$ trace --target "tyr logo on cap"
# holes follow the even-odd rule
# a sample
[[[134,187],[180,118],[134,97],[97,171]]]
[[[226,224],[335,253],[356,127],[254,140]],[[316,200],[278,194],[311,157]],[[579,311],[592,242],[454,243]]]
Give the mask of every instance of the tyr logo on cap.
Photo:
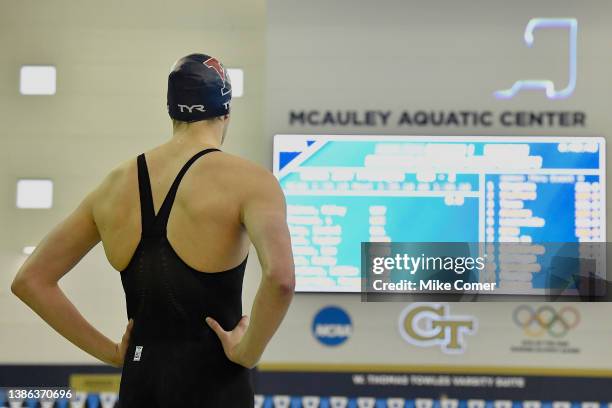
[[[206,112],[205,106],[201,105],[187,105],[177,104],[178,107],[181,113],[186,111],[190,113],[191,113],[195,110],[199,111],[200,112]]]
[[[216,71],[216,72],[222,81],[223,82],[223,86],[221,90],[221,96],[225,95],[231,92],[231,87],[227,86],[229,81],[226,80],[226,72],[224,68],[218,60],[213,57],[211,57],[203,62],[204,65]]]

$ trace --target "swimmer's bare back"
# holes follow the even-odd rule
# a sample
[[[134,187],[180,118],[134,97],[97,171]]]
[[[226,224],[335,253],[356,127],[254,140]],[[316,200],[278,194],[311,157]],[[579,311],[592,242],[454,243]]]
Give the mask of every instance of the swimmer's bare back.
[[[276,180],[270,172],[248,161],[224,152],[213,152],[193,163],[180,183],[168,222],[168,239],[184,261],[197,270],[213,272],[226,270],[241,263],[248,253],[250,242],[245,224],[245,204],[257,196],[262,200],[277,201],[276,205],[282,207],[282,193],[278,189]],[[101,187],[94,208],[94,215],[108,260],[116,270],[121,271],[127,266],[140,240],[141,230],[137,166],[135,158],[120,166],[109,175]],[[170,143],[145,153],[151,184],[155,215],[159,211],[172,183],[182,167],[191,157],[205,147],[180,152]]]
[[[255,164],[220,151],[204,151],[207,146],[197,145],[187,146],[173,141],[160,146],[112,171],[102,184],[86,197],[78,208],[46,237],[20,270],[13,284],[13,291],[57,331],[82,349],[105,362],[125,368],[120,400],[123,407],[192,401],[195,406],[231,406],[232,395],[238,407],[253,399],[245,370],[256,364],[287,310],[293,291],[293,264],[283,195],[274,176]],[[100,240],[109,261],[120,273],[128,301],[128,315],[132,320],[121,343],[115,344],[88,324],[63,294],[56,283]],[[245,262],[251,242],[255,246],[262,269],[262,278],[250,318],[241,316],[240,296]],[[172,390],[172,384],[189,385],[195,379],[199,387],[192,398]],[[150,395],[151,386],[158,390],[156,395]]]

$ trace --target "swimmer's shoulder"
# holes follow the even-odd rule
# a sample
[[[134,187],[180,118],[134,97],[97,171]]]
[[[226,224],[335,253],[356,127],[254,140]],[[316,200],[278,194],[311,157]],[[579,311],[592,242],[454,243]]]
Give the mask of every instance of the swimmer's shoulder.
[[[280,189],[277,179],[270,170],[250,160],[231,154],[224,152],[217,152],[211,159],[210,164],[220,185],[233,195],[246,199],[255,195],[268,194],[277,194]]]
[[[250,160],[225,152],[218,152],[214,158],[211,154],[211,165],[215,167],[215,171],[222,180],[232,185],[248,187],[254,184],[277,184],[277,180],[270,170]]]
[[[95,203],[101,204],[112,200],[121,199],[127,195],[134,194],[137,190],[138,182],[136,162],[136,158],[132,158],[117,165],[106,174],[94,191],[93,195]]]

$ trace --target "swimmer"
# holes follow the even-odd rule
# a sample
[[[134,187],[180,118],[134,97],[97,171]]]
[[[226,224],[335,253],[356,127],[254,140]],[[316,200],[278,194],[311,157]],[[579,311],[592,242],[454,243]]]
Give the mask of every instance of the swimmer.
[[[173,123],[173,135],[170,140],[117,167],[80,203],[79,207],[48,234],[19,270],[12,284],[12,291],[55,330],[86,352],[102,361],[123,368],[118,402],[121,408],[150,407],[174,407],[241,408],[254,406],[254,394],[250,374],[282,320],[292,299],[295,279],[284,197],[276,179],[269,171],[241,158],[220,151],[230,119],[231,84],[225,68],[217,59],[201,54],[191,54],[177,61],[169,74],[167,99],[168,111]],[[116,344],[88,323],[57,284],[100,240],[110,264],[119,271],[126,298],[128,323],[122,341]],[[262,276],[249,318],[242,313],[242,283],[251,242],[255,247],[262,269]]]

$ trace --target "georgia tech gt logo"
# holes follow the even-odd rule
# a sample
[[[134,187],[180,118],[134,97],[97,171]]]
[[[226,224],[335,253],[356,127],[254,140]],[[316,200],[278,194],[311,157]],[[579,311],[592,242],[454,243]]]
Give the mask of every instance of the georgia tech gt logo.
[[[398,322],[400,335],[407,342],[416,346],[423,347],[440,346],[443,352],[451,354],[456,354],[464,352],[466,348],[464,337],[467,334],[474,334],[477,329],[477,321],[475,317],[471,316],[451,316],[449,305],[444,303],[440,304],[420,303],[414,303],[405,308],[400,315]]]

